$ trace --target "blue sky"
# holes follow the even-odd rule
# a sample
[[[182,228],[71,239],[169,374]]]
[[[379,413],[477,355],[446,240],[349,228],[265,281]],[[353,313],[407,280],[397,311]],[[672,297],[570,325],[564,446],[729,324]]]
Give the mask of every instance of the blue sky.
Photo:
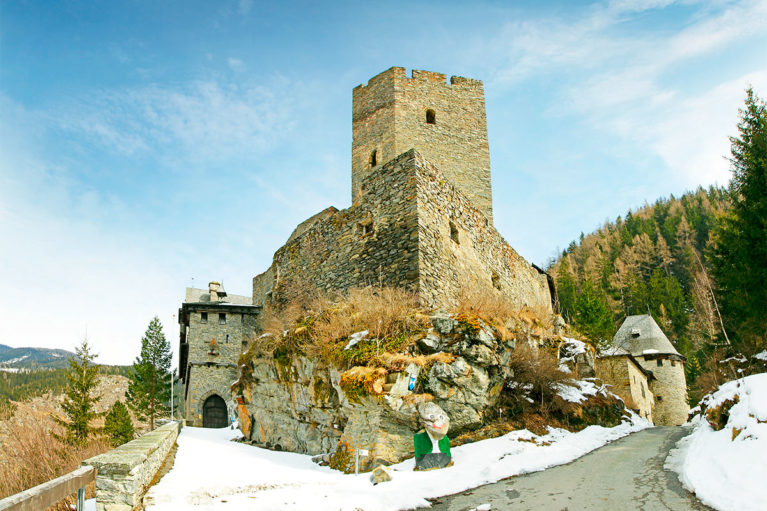
[[[186,286],[221,278],[230,293],[250,294],[250,278],[269,267],[273,252],[283,244],[296,224],[329,205],[348,207],[350,200],[351,89],[393,65],[482,79],[485,85],[496,227],[525,258],[540,264],[579,235],[648,201],[730,179],[726,157],[745,89],[750,83],[762,97],[767,96],[767,1],[448,2],[150,2],[8,1],[0,3],[0,304],[0,344],[73,348],[86,333],[104,363],[130,363],[138,353],[140,338],[153,314],[159,315],[174,346],[178,342],[175,316]]]

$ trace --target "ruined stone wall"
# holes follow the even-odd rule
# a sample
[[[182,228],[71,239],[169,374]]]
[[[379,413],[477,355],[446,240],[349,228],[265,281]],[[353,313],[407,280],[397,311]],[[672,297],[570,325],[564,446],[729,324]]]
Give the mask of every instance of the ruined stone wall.
[[[653,422],[653,395],[649,388],[646,377],[630,360],[627,356],[599,357],[596,367],[596,376],[611,386],[610,390],[630,404],[633,409],[643,417]]]
[[[485,215],[448,181],[440,171],[415,150],[410,150],[365,177],[362,184],[363,199],[348,209],[336,213],[319,221],[276,252],[272,267],[266,272],[254,278],[254,303],[265,303],[267,289],[277,289],[281,299],[288,298],[307,286],[334,291],[378,283],[417,290],[424,304],[431,307],[454,306],[463,288],[468,288],[474,293],[499,293],[519,307],[526,305],[551,313],[551,299],[547,280],[511,248],[490,223]],[[451,235],[451,223],[456,235]]]
[[[637,357],[641,366],[652,373],[655,378],[650,384],[650,388],[654,395],[655,403],[653,411],[654,423],[658,425],[680,425],[686,423],[689,409],[687,398],[686,381],[684,371],[684,363],[671,357]],[[658,365],[659,360],[662,365]]]
[[[254,303],[260,304],[266,301],[265,291],[273,288],[273,299],[286,300],[298,293],[313,288],[330,291],[342,291],[351,287],[363,287],[371,284],[415,288],[418,281],[417,226],[414,173],[407,170],[414,156],[403,155],[379,169],[365,180],[363,187],[364,200],[347,209],[322,218],[275,253],[272,266],[267,272],[255,277],[253,283]]]
[[[375,149],[378,166],[414,147],[442,171],[447,178],[459,189],[492,221],[492,199],[489,152],[483,86],[481,81],[453,76],[448,83],[444,74],[417,70],[412,70],[412,78],[408,78],[404,68],[394,67],[370,79],[369,84],[356,87],[353,92],[352,198],[353,202],[360,197],[362,181],[375,167],[371,163],[371,154]],[[430,109],[434,114],[434,123],[427,122],[427,113]]]
[[[453,186],[433,164],[418,156],[415,161],[417,172],[419,235],[419,267],[421,301],[440,306],[455,305],[463,287],[469,289],[472,293],[485,294],[501,294],[517,307],[528,306],[548,312],[552,311],[550,291],[545,275],[541,274],[513,250],[483,214],[458,188]]]

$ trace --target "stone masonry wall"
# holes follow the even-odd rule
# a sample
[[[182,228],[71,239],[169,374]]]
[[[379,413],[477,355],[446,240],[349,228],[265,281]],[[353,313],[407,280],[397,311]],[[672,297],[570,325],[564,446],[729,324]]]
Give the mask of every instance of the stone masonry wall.
[[[486,294],[495,293],[503,295],[513,304],[519,307],[528,306],[548,312],[552,311],[551,297],[546,276],[540,273],[513,250],[483,214],[458,188],[453,186],[433,164],[417,154],[415,163],[417,168],[419,236],[419,271],[421,299],[427,303],[443,305],[452,305],[456,303],[463,287],[468,288],[474,293]]]
[[[503,294],[516,306],[528,305],[550,313],[551,301],[547,280],[511,248],[480,211],[416,150],[410,150],[365,177],[362,184],[363,199],[351,207],[319,221],[277,251],[271,269],[254,278],[254,303],[265,303],[264,289],[277,289],[281,298],[288,298],[307,285],[333,291],[379,283],[418,290],[423,304],[432,307],[453,306],[465,286],[474,292]],[[451,221],[457,232],[458,244],[451,238]]]
[[[415,148],[442,171],[447,178],[492,222],[492,199],[489,152],[483,86],[481,81],[454,76],[447,83],[445,74],[416,70],[412,70],[412,78],[407,78],[405,68],[394,67],[370,79],[368,84],[356,87],[353,92],[352,198],[355,202],[360,196],[363,179],[376,167],[371,164],[371,154],[375,149],[378,166],[406,151]],[[427,109],[435,112],[434,124],[425,122]]]
[[[180,432],[181,424],[176,421],[162,426],[136,439],[105,453],[86,460],[81,464],[93,466],[97,469],[96,488],[96,511],[130,511],[141,508],[142,497],[168,455]]]
[[[325,217],[277,251],[271,269],[253,279],[254,303],[259,304],[266,302],[265,290],[273,289],[273,299],[285,300],[309,287],[332,291],[342,291],[349,288],[377,284],[415,288],[418,278],[417,229],[415,175],[405,169],[411,164],[412,156],[402,155],[381,168],[364,183],[364,200],[350,208]]]
[[[640,364],[645,369],[652,372],[656,379],[649,384],[655,398],[655,404],[653,412],[654,421],[655,425],[680,425],[686,423],[690,407],[687,400],[686,381],[684,371],[684,363],[679,360],[673,360],[674,366],[671,365],[672,359],[665,357],[661,358],[655,357],[636,357]],[[657,360],[661,360],[662,365],[658,366]]]
[[[631,407],[638,411],[639,415],[652,421],[653,395],[649,388],[646,376],[625,356],[599,358],[596,367],[596,376],[606,383],[612,386],[610,390],[629,403],[633,402]]]
[[[237,361],[249,337],[255,330],[256,315],[244,313],[232,306],[217,304],[203,310],[196,310],[190,313],[187,341],[189,346],[185,401],[185,416],[189,425],[202,426],[202,406],[205,399],[214,393],[224,398],[231,414],[234,406],[230,394],[230,386],[237,378],[236,373]],[[219,320],[219,313],[225,314],[226,322],[222,325]],[[208,318],[207,322],[202,321],[202,312],[207,312]],[[212,340],[216,341],[214,345],[210,344]]]

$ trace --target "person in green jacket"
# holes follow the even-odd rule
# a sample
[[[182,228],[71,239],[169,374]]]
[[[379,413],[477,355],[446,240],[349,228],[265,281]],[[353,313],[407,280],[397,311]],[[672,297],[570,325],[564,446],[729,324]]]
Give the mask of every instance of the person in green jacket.
[[[450,421],[448,415],[436,404],[429,402],[418,405],[418,412],[425,429],[414,434],[415,460],[415,471],[444,468],[453,465],[450,449],[450,441],[447,435]]]

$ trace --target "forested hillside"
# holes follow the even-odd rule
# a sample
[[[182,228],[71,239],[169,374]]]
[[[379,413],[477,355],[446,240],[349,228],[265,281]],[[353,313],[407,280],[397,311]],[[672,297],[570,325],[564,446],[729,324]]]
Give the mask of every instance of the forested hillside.
[[[629,315],[650,313],[683,355],[688,358],[688,371],[694,379],[704,347],[717,343],[721,328],[712,292],[714,287],[705,255],[712,233],[724,211],[729,207],[729,195],[725,189],[712,187],[657,201],[606,224],[594,233],[581,237],[579,242],[572,242],[549,270],[556,280],[561,311],[567,320],[589,337],[609,341],[624,318]]]

